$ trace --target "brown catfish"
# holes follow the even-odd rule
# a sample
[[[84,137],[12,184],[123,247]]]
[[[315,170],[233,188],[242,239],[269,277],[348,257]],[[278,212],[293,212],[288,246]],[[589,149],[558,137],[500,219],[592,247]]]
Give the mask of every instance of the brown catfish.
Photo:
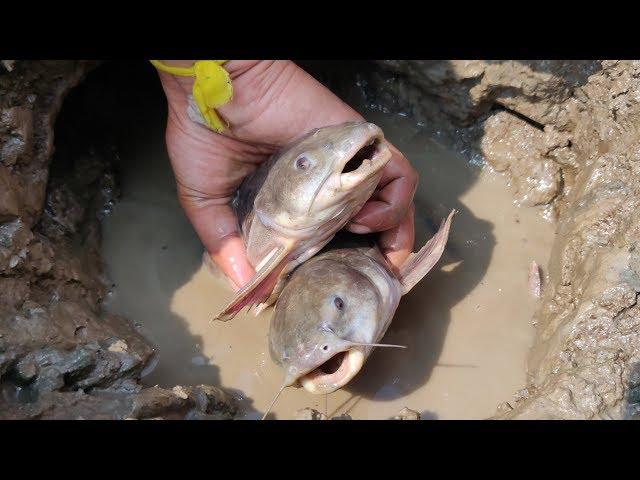
[[[410,255],[396,275],[375,243],[365,246],[331,249],[316,256],[295,270],[277,301],[270,326],[269,339],[271,357],[285,370],[285,379],[279,394],[287,386],[300,385],[313,394],[331,393],[345,385],[358,373],[375,346],[402,347],[397,345],[379,344],[392,320],[402,295],[406,294],[430,271],[440,258],[447,242],[454,210],[443,220],[437,233],[416,253]]]
[[[238,217],[249,261],[257,271],[252,280],[238,292],[233,300],[215,319],[227,321],[247,305],[257,306],[258,312],[275,301],[283,287],[287,274],[321,250],[333,237],[361,208],[374,192],[382,174],[382,170],[392,156],[380,128],[373,124],[352,122],[314,130],[266,161],[241,184],[232,205]]]

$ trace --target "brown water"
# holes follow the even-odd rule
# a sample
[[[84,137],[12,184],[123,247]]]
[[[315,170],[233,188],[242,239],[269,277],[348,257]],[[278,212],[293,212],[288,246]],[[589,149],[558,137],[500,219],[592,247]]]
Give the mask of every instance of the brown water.
[[[378,349],[351,384],[328,396],[314,396],[301,389],[286,389],[273,410],[275,419],[294,418],[296,410],[310,406],[331,416],[348,413],[355,419],[385,419],[393,416],[405,406],[423,413],[423,418],[476,419],[492,416],[498,403],[509,400],[525,382],[525,359],[534,334],[531,320],[536,301],[528,290],[527,277],[532,260],[545,267],[553,237],[553,225],[542,219],[537,210],[517,207],[504,178],[486,168],[469,164],[460,156],[439,146],[421,129],[402,117],[370,114],[368,119],[380,124],[389,139],[407,155],[422,176],[416,196],[416,249],[435,232],[435,226],[453,207],[459,211],[453,222],[449,243],[439,266],[403,299],[384,341],[409,346],[406,350]],[[140,324],[143,332],[158,346],[159,360],[155,369],[143,379],[148,385],[205,384],[220,385],[235,392],[246,418],[259,418],[283,380],[281,372],[268,356],[267,335],[271,309],[256,317],[242,313],[229,323],[210,323],[210,319],[233,297],[221,276],[211,273],[202,262],[202,247],[176,201],[173,179],[164,148],[163,131],[159,129],[122,159],[123,197],[104,224],[103,252],[109,276],[115,284],[107,308]]]

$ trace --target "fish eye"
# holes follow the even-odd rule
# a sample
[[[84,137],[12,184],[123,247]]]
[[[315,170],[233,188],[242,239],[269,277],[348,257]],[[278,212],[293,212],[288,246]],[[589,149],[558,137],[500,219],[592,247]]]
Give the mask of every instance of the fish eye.
[[[306,170],[311,166],[311,162],[308,158],[303,156],[304,157],[300,157],[295,161],[295,165],[296,169],[301,170]]]
[[[326,351],[329,349],[329,346],[325,344],[325,345],[322,346],[322,348],[325,352]]]
[[[334,304],[337,309],[341,311],[342,311],[344,307],[344,303],[342,299],[339,297],[335,297],[334,300]]]

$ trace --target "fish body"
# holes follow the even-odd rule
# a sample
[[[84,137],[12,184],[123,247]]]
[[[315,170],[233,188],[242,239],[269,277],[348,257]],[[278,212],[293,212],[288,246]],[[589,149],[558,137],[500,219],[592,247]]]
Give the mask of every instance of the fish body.
[[[357,374],[372,351],[379,343],[391,323],[402,296],[413,288],[436,264],[444,251],[454,211],[453,210],[434,236],[418,253],[412,254],[396,273],[375,244],[330,249],[312,258],[294,271],[278,299],[270,325],[269,340],[271,357],[285,370],[284,386],[300,385],[311,393],[322,394],[330,393],[345,385]]]
[[[380,128],[373,124],[364,122],[352,122],[314,130],[270,158],[242,183],[232,204],[238,218],[249,261],[256,271],[252,280],[238,292],[232,301],[215,319],[228,320],[244,307],[250,305],[257,306],[257,312],[275,302],[284,285],[287,275],[299,265],[311,258],[327,244],[332,238],[362,207],[375,191],[384,167],[392,156]]]

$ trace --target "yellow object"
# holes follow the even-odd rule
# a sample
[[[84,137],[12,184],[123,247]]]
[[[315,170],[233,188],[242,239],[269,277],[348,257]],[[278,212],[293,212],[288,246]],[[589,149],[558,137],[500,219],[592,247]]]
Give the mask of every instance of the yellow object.
[[[151,60],[152,64],[159,70],[174,75],[195,77],[193,88],[193,98],[202,116],[210,128],[217,132],[222,132],[226,127],[215,110],[230,101],[233,96],[233,89],[229,74],[222,66],[227,60],[203,60],[197,61],[190,67],[178,67],[168,66],[157,60]]]

